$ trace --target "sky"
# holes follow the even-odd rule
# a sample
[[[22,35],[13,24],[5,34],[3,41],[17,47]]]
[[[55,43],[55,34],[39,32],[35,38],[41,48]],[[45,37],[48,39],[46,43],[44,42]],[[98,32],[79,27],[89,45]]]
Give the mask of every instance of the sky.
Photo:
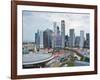
[[[68,35],[69,35],[69,29],[75,29],[75,36],[79,36],[80,35],[80,31],[83,30],[84,32],[84,36],[85,34],[90,32],[90,14],[86,13],[73,13],[65,12],[67,13],[61,12],[63,13],[59,12],[46,12],[40,11],[42,12],[38,11],[29,11],[23,10],[22,15],[22,20],[23,34],[22,32],[23,37],[23,41],[28,42],[34,42],[35,40],[35,33],[36,33],[38,29],[43,31],[47,29],[47,28],[52,30],[52,31],[54,30],[53,26],[54,22],[57,22],[57,27],[58,25],[61,30],[61,20],[64,20],[65,22],[65,34]]]

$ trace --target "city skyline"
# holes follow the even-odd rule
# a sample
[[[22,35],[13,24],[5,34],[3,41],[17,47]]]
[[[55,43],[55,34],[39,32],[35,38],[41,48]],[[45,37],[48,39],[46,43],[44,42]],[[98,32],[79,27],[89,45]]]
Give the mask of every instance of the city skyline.
[[[69,35],[69,30],[71,29],[75,29],[75,36],[80,36],[80,31],[83,30],[84,32],[84,34],[89,33],[89,27],[86,26],[90,26],[89,22],[90,22],[89,14],[80,14],[72,13],[74,14],[68,13],[57,13],[51,12],[53,13],[45,12],[39,12],[27,11],[23,11],[23,42],[25,41],[30,42],[34,42],[35,40],[35,33],[36,33],[38,29],[43,31],[47,29],[47,28],[52,30],[52,32],[54,28],[53,27],[54,22],[58,23],[57,24],[57,26],[59,26],[61,32],[61,20],[64,20],[65,22],[65,35]]]

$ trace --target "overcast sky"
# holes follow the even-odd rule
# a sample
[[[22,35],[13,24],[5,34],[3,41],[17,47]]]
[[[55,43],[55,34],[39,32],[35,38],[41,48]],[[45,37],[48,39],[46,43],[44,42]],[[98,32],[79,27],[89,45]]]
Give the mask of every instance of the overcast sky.
[[[23,20],[23,41],[32,41],[32,43],[35,39],[35,33],[37,32],[37,28],[38,29],[43,31],[48,28],[52,30],[54,30],[53,27],[53,23],[56,22],[57,22],[57,24],[61,30],[61,20],[65,20],[65,33],[66,35],[68,34],[69,36],[69,29],[70,29],[74,28],[75,30],[75,35],[78,36],[80,35],[80,30],[83,30],[85,34],[91,32],[89,31],[90,29],[90,15],[88,13],[84,14],[80,13],[82,14],[78,13],[63,13],[55,12],[57,13],[53,12],[44,12],[28,11],[23,11],[22,20],[23,18],[22,22]]]

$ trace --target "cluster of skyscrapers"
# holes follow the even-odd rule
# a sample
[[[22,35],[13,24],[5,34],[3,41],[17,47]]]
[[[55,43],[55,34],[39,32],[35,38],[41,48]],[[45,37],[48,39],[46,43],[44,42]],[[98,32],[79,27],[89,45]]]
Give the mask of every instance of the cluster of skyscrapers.
[[[80,32],[80,36],[75,36],[75,34],[74,29],[70,29],[69,33],[69,37],[67,34],[65,37],[66,42],[65,40],[65,45],[66,47],[77,48],[88,48],[89,50],[90,46],[90,34],[88,33],[87,32],[85,36],[84,33],[84,31],[82,29]]]
[[[63,48],[68,47],[75,48],[73,47],[84,48],[89,48],[90,42],[90,38],[89,33],[86,33],[86,39],[84,36],[84,31],[80,31],[80,36],[75,36],[75,31],[74,33],[75,30],[74,29],[70,29],[69,32],[69,36],[67,35],[65,35],[65,21],[63,20],[61,20],[61,26],[60,24],[61,28],[61,30],[57,24],[57,22],[54,22],[53,25],[53,30],[47,28],[47,29],[43,31],[41,30],[37,30],[37,32],[35,34],[35,42],[36,48]]]

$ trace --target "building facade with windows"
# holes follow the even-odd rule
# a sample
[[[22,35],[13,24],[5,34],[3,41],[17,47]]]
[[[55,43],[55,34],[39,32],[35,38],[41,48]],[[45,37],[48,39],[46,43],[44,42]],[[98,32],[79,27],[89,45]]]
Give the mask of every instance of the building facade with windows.
[[[70,29],[69,33],[70,32],[69,34],[70,36],[69,46],[72,48],[75,47],[75,34],[74,29]]]
[[[65,46],[65,21],[63,20],[61,20],[61,31],[62,43],[62,48],[66,47]]]
[[[84,35],[84,31],[80,31],[80,48],[83,48],[84,46],[84,40],[85,42]]]
[[[46,29],[43,33],[43,44],[44,48],[52,48],[52,33],[53,31],[49,29]]]

